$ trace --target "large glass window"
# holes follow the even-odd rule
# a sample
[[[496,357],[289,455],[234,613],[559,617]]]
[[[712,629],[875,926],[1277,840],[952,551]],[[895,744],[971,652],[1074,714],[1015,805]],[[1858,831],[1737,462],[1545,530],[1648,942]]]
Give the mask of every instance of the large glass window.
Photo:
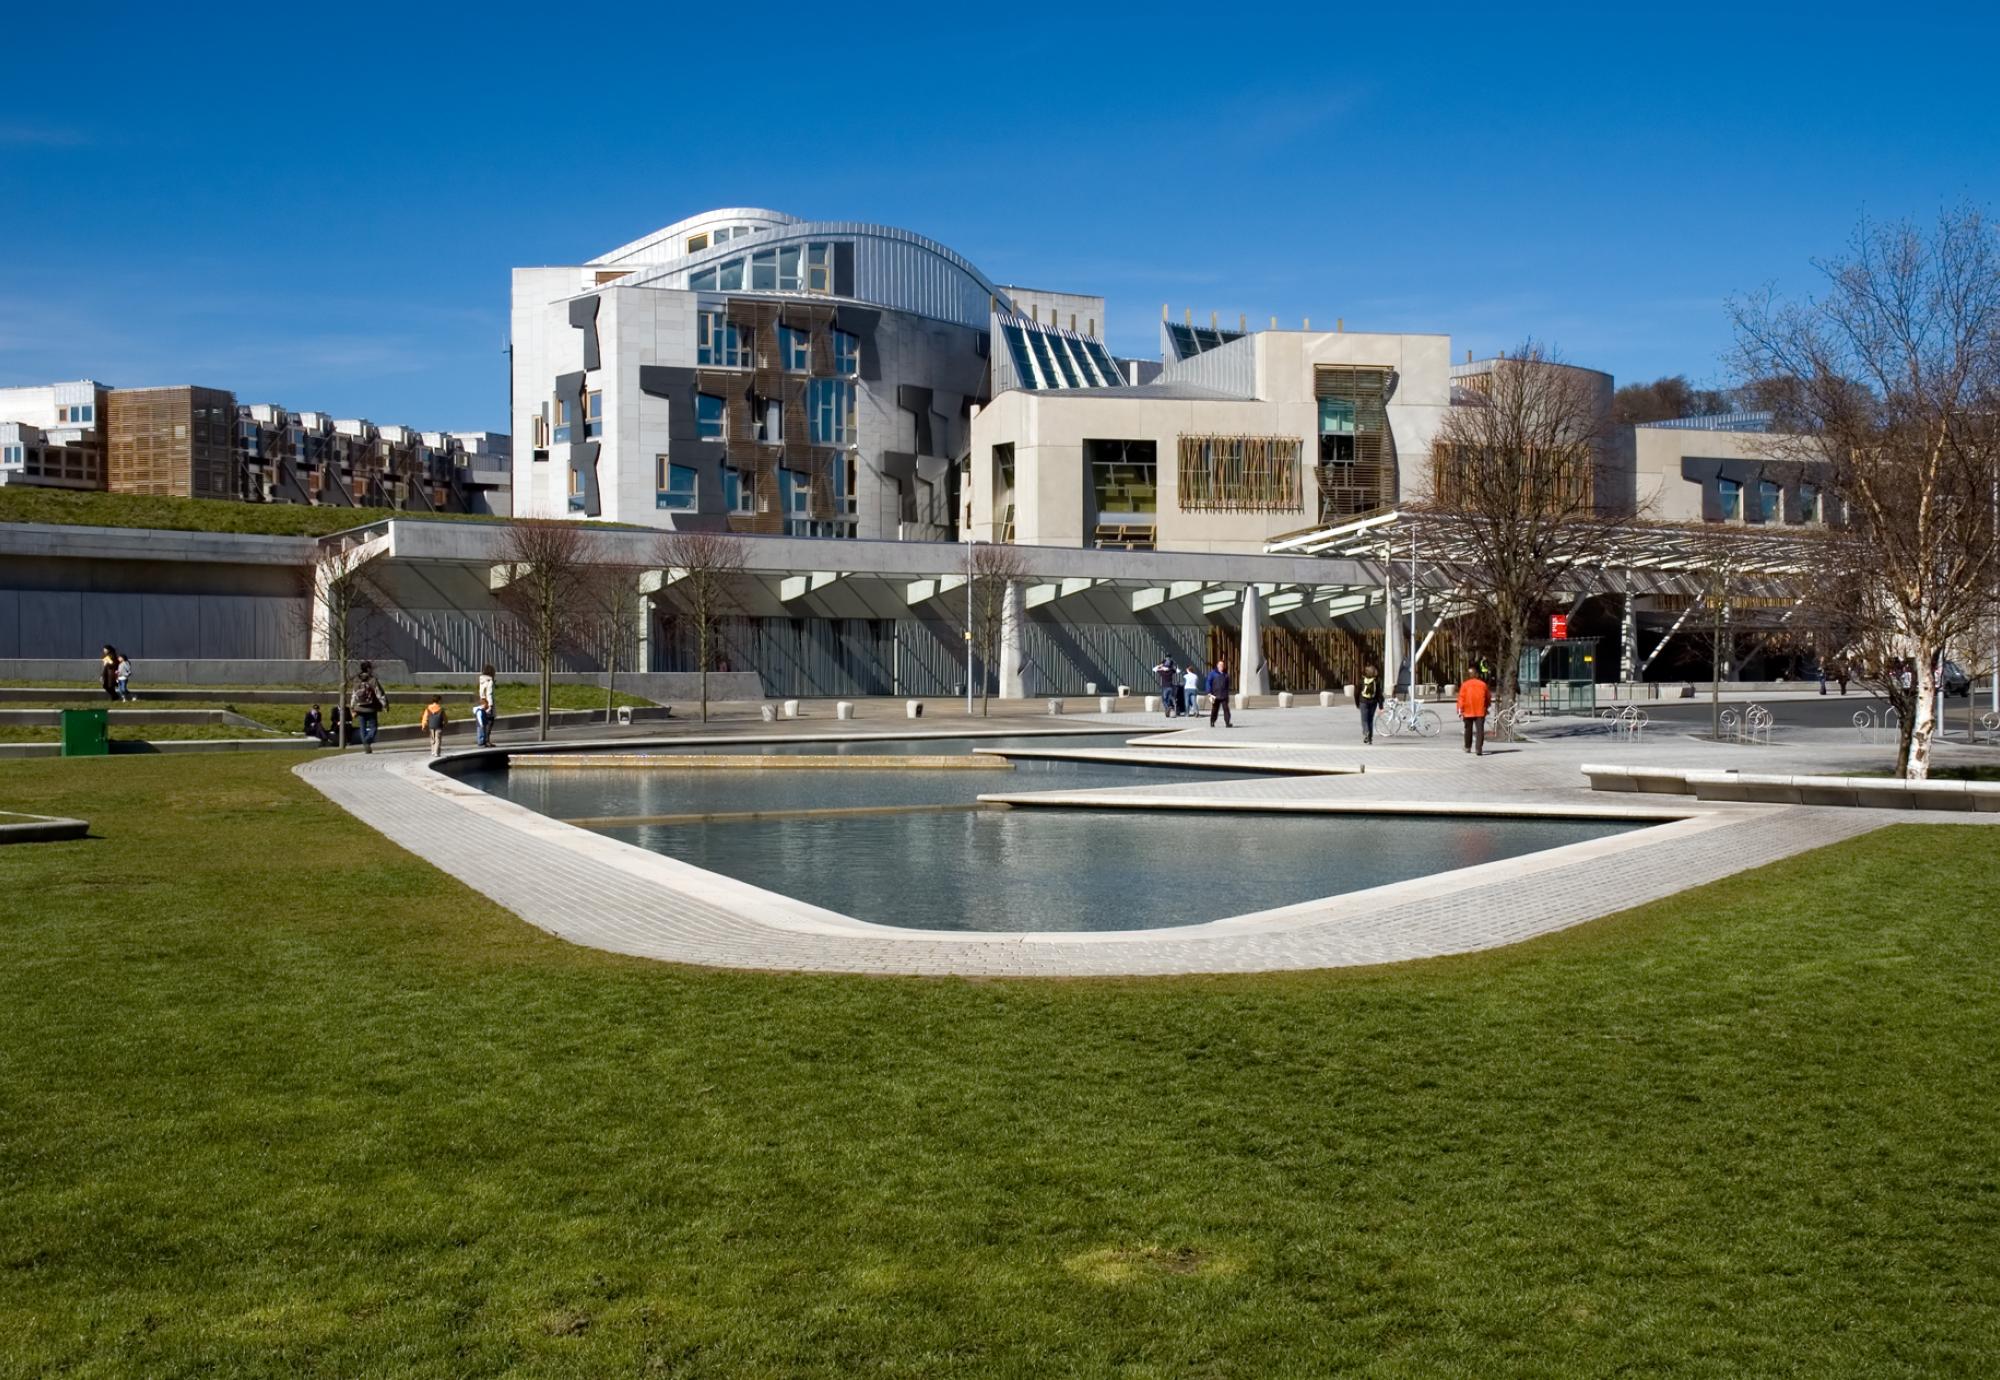
[[[756,476],[754,472],[739,469],[732,466],[724,466],[723,475],[725,500],[731,512],[740,515],[749,515],[756,513]]]
[[[716,291],[718,275],[716,270],[712,268],[691,274],[688,281],[688,288],[693,291]]]
[[[1763,523],[1772,524],[1779,522],[1781,517],[1782,489],[1778,483],[1767,480],[1759,481],[1758,489],[1760,518]]]
[[[1157,512],[1157,463],[1155,442],[1148,440],[1091,440],[1084,441],[1099,516],[1151,515]]]
[[[859,373],[858,347],[858,336],[836,329],[831,332],[834,373],[841,376],[852,376]]]
[[[777,286],[776,249],[765,249],[754,252],[751,257],[749,287],[752,291],[775,291]]]
[[[698,313],[697,363],[702,365],[727,368],[751,368],[751,332],[727,320],[726,313],[720,310],[705,310]]]
[[[1739,521],[1742,516],[1742,486],[1740,482],[1728,479],[1720,479],[1718,483],[1720,498],[1722,521]]]
[[[781,366],[786,372],[807,373],[810,369],[810,337],[808,332],[781,325],[779,331]]]
[[[698,508],[698,472],[694,467],[672,464],[666,455],[657,456],[656,508],[663,510],[694,511]]]
[[[815,378],[808,381],[808,408],[812,445],[845,446],[856,439],[854,418],[855,390],[852,381],[844,379]]]
[[[783,404],[777,399],[753,398],[751,410],[755,425],[755,438],[759,443],[773,445],[782,444],[784,439]]]
[[[722,440],[726,435],[726,414],[724,400],[715,395],[698,394],[696,398],[697,436],[701,439]]]
[[[830,293],[832,289],[832,245],[825,243],[816,243],[807,245],[805,284],[806,291],[816,293]]]
[[[1819,520],[1819,494],[1815,485],[1801,484],[1798,491],[1798,522],[1810,524]]]
[[[602,436],[603,396],[601,390],[593,390],[586,394],[586,409],[585,432],[587,438],[598,438]]]

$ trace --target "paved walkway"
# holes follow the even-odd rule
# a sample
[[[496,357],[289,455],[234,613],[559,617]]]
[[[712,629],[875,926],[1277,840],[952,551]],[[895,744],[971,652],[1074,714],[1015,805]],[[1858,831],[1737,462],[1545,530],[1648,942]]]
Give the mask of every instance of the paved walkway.
[[[1972,823],[1982,817],[1841,809],[1714,804],[1676,796],[1642,800],[1591,793],[1578,767],[1585,760],[1819,773],[1879,766],[1887,748],[1866,746],[1851,732],[1780,729],[1772,747],[1716,745],[1671,732],[1628,743],[1573,721],[1558,721],[1476,759],[1462,753],[1452,728],[1435,740],[1381,738],[1362,748],[1353,709],[1251,710],[1230,730],[1190,727],[1132,750],[1132,756],[1165,762],[1346,769],[1342,775],[1299,775],[1032,796],[1047,803],[1242,811],[1412,810],[1460,814],[1636,816],[1669,822],[1650,828],[1421,879],[1186,928],[1108,933],[976,934],[870,925],[544,817],[434,771],[418,752],[328,755],[299,768],[304,779],[391,839],[549,932],[601,949],[684,963],[782,970],[1011,976],[1144,975],[1281,970],[1393,962],[1508,945],[1893,823]],[[809,720],[775,726],[727,723],[692,741],[785,735],[958,736],[968,731],[964,717],[892,722],[874,717],[861,725]],[[1040,718],[1033,727],[1154,731],[1170,728],[1156,714]],[[982,728],[1016,733],[1031,725],[1012,714]],[[638,732],[614,739],[629,749]]]

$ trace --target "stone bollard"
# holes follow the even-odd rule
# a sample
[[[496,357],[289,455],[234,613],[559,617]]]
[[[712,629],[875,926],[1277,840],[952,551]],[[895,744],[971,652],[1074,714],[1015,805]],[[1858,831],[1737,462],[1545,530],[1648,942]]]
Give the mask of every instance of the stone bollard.
[[[923,701],[915,699],[906,700],[906,717],[910,719],[921,719],[923,712]]]
[[[1052,715],[1061,715],[1064,711],[1064,701],[1060,698],[1050,698],[1047,702],[1047,714]]]
[[[1123,699],[1131,696],[1132,692],[1131,687],[1121,683],[1117,688],[1117,697]]]
[[[1319,703],[1322,708],[1329,708],[1333,707],[1335,696],[1334,692],[1329,690],[1322,690],[1319,694]]]
[[[759,707],[762,721],[769,723],[777,721],[777,712],[775,707],[769,704],[765,704]]]
[[[1086,682],[1086,695],[1095,696],[1098,692],[1098,684],[1095,682]]]
[[[786,719],[797,719],[801,717],[800,708],[800,701],[792,698],[783,702],[782,707],[782,717]]]
[[[1144,711],[1149,714],[1160,712],[1160,698],[1156,696],[1146,696],[1143,702]]]
[[[850,720],[854,719],[855,706],[853,702],[843,701],[837,701],[835,708],[837,720]]]
[[[1111,714],[1114,710],[1115,701],[1113,697],[1101,696],[1098,699],[1098,711],[1102,714]]]
[[[1277,708],[1283,709],[1293,708],[1294,698],[1293,692],[1279,692],[1277,696]]]

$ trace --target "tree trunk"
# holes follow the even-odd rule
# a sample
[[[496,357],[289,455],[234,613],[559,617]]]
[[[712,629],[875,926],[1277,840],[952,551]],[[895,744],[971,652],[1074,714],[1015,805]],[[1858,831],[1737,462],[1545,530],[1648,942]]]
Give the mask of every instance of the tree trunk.
[[[1499,664],[1495,668],[1498,683],[1495,688],[1495,702],[1489,724],[1508,722],[1507,715],[1519,699],[1519,669],[1525,633],[1521,619],[1509,617],[1502,624]],[[1503,730],[1506,740],[1513,741],[1512,732]]]
[[[1903,773],[1907,780],[1927,780],[1935,737],[1938,729],[1935,662],[1928,650],[1920,652],[1914,672],[1914,686],[1915,700],[1910,718],[1910,734],[1906,765]]]
[[[546,646],[542,649],[539,686],[539,716],[538,737],[539,741],[547,741],[550,727],[552,662],[552,648]]]
[[[709,720],[708,672],[709,664],[709,637],[706,617],[701,617],[697,637],[700,704],[701,720],[705,725]]]

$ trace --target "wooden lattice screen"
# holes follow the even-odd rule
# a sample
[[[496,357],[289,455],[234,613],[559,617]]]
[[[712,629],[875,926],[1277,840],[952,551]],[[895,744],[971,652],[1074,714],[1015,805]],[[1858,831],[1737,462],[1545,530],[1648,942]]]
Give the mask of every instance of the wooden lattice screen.
[[[1315,369],[1315,398],[1345,403],[1352,409],[1353,433],[1340,436],[1322,434],[1318,471],[1320,522],[1334,523],[1392,506],[1398,495],[1397,454],[1386,416],[1386,403],[1395,386],[1395,372],[1385,367],[1319,366]],[[1351,452],[1340,454],[1337,447],[1342,439],[1351,440]]]
[[[1303,508],[1299,437],[1285,436],[1182,434],[1179,438],[1178,505],[1184,511],[1282,512]]]

